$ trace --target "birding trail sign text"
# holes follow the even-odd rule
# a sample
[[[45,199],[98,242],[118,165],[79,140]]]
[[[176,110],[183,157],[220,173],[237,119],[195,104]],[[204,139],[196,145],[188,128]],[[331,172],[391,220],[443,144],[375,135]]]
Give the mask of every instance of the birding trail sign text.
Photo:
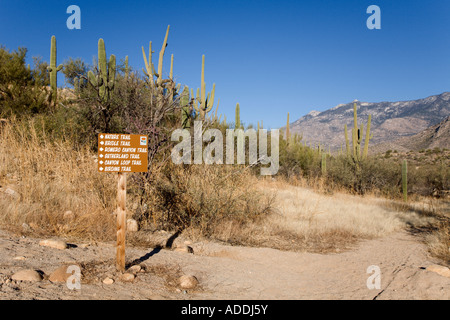
[[[100,133],[98,136],[98,172],[124,172],[148,172],[148,136],[144,135],[118,134],[110,134]]]

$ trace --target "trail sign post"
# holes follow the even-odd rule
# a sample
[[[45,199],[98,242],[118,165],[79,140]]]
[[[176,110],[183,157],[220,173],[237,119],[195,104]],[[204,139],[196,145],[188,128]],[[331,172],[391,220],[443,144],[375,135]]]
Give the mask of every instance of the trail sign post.
[[[126,172],[148,172],[148,136],[144,135],[116,134],[108,134],[100,133],[98,136],[98,172],[118,172],[118,190],[117,199],[118,203],[117,212],[117,239],[116,266],[119,271],[125,271],[125,250],[126,228]]]

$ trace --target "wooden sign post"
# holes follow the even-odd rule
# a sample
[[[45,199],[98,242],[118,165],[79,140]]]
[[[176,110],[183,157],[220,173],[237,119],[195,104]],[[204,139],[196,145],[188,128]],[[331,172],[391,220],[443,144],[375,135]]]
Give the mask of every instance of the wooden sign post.
[[[126,172],[147,172],[148,168],[148,137],[144,135],[108,134],[98,134],[98,141],[99,145],[98,166],[99,172],[118,172],[117,213],[117,239],[116,266],[119,271],[125,271],[125,252],[126,230]]]

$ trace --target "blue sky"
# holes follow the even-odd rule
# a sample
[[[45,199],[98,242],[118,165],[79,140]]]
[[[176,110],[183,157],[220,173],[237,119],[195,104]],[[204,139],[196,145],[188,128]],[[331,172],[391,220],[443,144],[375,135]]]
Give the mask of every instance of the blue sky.
[[[164,64],[166,75],[169,71],[170,54],[174,53],[174,73],[177,81],[195,89],[200,86],[202,54],[206,54],[206,80],[208,92],[216,82],[216,100],[220,98],[219,112],[226,115],[229,122],[233,121],[235,104],[240,103],[242,121],[248,124],[263,120],[265,129],[285,126],[288,111],[292,122],[312,110],[321,111],[356,99],[369,102],[406,100],[422,98],[450,90],[450,0],[419,1],[415,0],[379,0],[237,1],[233,0],[187,1],[117,1],[113,0],[79,1],[42,1],[0,0],[0,44],[14,51],[20,46],[28,48],[30,63],[32,56],[41,56],[45,61],[49,61],[51,35],[57,36],[58,64],[70,57],[80,57],[90,64],[97,53],[97,42],[100,37],[105,40],[107,55],[114,54],[120,59],[128,55],[131,66],[139,71],[144,67],[141,45],[148,51],[149,40],[153,42],[154,64],[161,47],[167,26],[171,26]],[[66,28],[67,7],[74,4],[81,8],[81,30],[70,30]],[[367,7],[373,4],[381,8],[381,30],[370,30],[366,27]],[[60,73],[59,82],[63,86],[63,77]]]

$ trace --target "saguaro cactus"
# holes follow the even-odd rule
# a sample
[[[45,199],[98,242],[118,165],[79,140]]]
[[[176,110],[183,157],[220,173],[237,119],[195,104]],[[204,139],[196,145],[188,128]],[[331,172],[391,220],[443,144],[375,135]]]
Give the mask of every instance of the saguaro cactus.
[[[286,132],[286,140],[289,145],[290,138],[290,134],[289,119],[289,113],[288,111],[287,116]]]
[[[405,159],[402,164],[402,184],[403,198],[406,203],[407,201],[407,160]]]
[[[114,88],[115,77],[116,67],[116,58],[114,54],[110,56],[109,62],[107,62],[106,57],[105,45],[103,39],[99,39],[98,44],[98,60],[99,72],[97,76],[94,76],[93,72],[89,70],[88,77],[90,82],[94,87],[98,88],[99,96],[103,104],[108,104],[110,100],[110,93]]]
[[[215,84],[213,84],[213,88],[211,93],[206,94],[205,71],[205,55],[203,55],[202,58],[202,64],[201,83],[201,87],[200,94],[199,96],[199,92],[197,89],[197,100],[200,104],[198,107],[197,103],[193,104],[195,109],[200,115],[201,120],[205,120],[206,114],[211,111],[212,108],[214,104],[215,88]]]
[[[180,101],[182,116],[182,128],[185,129],[190,129],[190,120],[191,110],[189,104],[190,97],[189,96],[189,87],[185,86],[181,95]]]
[[[354,124],[352,130],[352,143],[353,157],[356,162],[358,162],[362,159],[366,158],[368,154],[368,147],[370,139],[373,137],[370,133],[371,119],[371,115],[369,115],[366,136],[364,140],[364,147],[361,151],[361,146],[363,138],[364,132],[364,125],[365,124],[361,123],[358,129],[357,114],[357,107],[355,102],[353,107],[354,111]],[[346,146],[347,150],[347,154],[350,155],[350,150],[348,134],[347,129],[347,125],[345,125],[344,128]]]
[[[57,72],[59,72],[63,67],[63,65],[56,66],[57,57],[56,38],[55,36],[52,36],[51,41],[50,63],[50,65],[46,68],[49,72],[50,76],[51,96],[51,100],[53,105],[56,105],[57,99]]]
[[[368,120],[367,129],[366,134],[364,147],[363,154],[363,159],[367,158],[368,154],[368,150],[369,142],[372,137],[370,134],[371,119],[371,115],[369,115]]]
[[[145,66],[144,74],[145,72],[149,79],[151,86],[155,85],[153,77],[156,76],[157,80],[156,81],[157,86],[161,86],[163,82],[162,78],[163,62],[164,53],[167,46],[167,42],[170,28],[170,25],[168,25],[165,36],[160,53],[159,54],[158,68],[157,73],[152,61],[152,54],[155,53],[152,49],[152,43],[150,40],[149,47],[149,55],[148,59],[147,59],[144,47],[142,47],[142,52],[144,60]],[[173,72],[172,67],[173,69],[173,57],[172,55],[171,69],[171,73]]]
[[[239,129],[241,128],[240,115],[240,107],[239,103],[237,103],[235,111],[235,129]]]

